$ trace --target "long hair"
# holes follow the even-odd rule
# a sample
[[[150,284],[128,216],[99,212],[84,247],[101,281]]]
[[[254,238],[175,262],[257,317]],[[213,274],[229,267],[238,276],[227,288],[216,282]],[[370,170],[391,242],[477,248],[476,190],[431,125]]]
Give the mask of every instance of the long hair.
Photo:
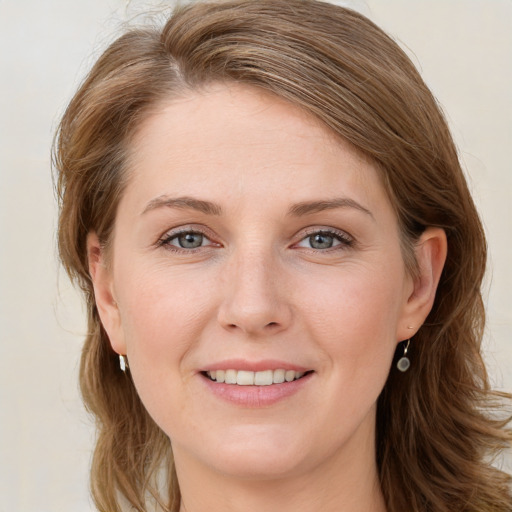
[[[121,373],[97,312],[87,260],[86,235],[94,230],[105,247],[110,243],[117,207],[125,185],[126,158],[135,129],[157,102],[215,82],[242,83],[271,92],[308,112],[376,162],[399,223],[404,261],[408,269],[414,273],[413,245],[426,226],[443,227],[448,237],[448,254],[432,311],[410,345],[415,367],[404,375],[392,369],[377,406],[377,461],[382,488],[389,512],[511,512],[510,476],[492,465],[493,457],[511,445],[507,419],[496,414],[512,396],[491,390],[480,350],[484,321],[481,285],[486,263],[486,244],[483,229],[467,186],[447,124],[435,99],[406,55],[392,39],[362,15],[347,9],[315,0],[230,0],[197,3],[176,9],[163,28],[134,29],[119,38],[101,56],[66,109],[53,147],[57,190],[60,203],[59,248],[64,267],[85,293],[88,315],[88,330],[81,359],[80,382],[85,405],[97,418],[98,437],[91,472],[92,493],[99,511],[120,512],[120,500],[128,501],[137,511],[146,511],[149,501],[156,501],[163,510],[177,512],[181,499],[173,466],[170,442],[145,411],[129,376]]]

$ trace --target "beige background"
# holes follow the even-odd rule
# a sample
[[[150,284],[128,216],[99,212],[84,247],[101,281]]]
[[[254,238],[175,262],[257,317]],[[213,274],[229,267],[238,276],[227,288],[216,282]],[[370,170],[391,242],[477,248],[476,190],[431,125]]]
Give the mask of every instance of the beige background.
[[[94,56],[121,29],[121,24],[152,4],[148,2],[113,0],[0,0],[0,512],[92,511],[86,482],[94,429],[81,404],[77,390],[77,368],[84,326],[80,301],[55,261],[55,236],[56,212],[50,175],[49,150],[56,122]],[[369,16],[398,39],[418,65],[448,115],[476,200],[480,207],[488,233],[491,256],[488,283],[492,284],[487,301],[489,320],[485,349],[494,383],[501,388],[512,390],[512,176],[510,155],[512,144],[512,0],[355,0],[344,3]]]

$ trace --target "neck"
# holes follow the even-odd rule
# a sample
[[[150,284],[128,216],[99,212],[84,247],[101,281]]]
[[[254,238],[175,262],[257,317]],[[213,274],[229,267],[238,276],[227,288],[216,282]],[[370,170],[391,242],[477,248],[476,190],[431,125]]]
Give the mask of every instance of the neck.
[[[352,453],[344,452],[341,456],[337,455],[306,472],[287,475],[281,478],[267,479],[240,479],[235,476],[223,474],[202,466],[192,459],[184,461],[179,453],[175,453],[182,500],[180,512],[238,512],[242,510],[246,512],[316,512],[320,509],[324,512],[358,512],[362,511],[387,512],[380,486],[376,464],[374,446],[370,442],[366,447],[359,444]]]

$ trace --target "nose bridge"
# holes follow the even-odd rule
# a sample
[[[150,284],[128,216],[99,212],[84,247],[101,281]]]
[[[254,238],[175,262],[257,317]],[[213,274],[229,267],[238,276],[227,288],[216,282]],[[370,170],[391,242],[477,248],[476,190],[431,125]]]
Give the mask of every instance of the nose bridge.
[[[285,289],[282,285],[283,275],[279,257],[271,247],[259,242],[253,242],[235,249],[231,255],[223,281],[223,299],[219,312],[219,322],[226,328],[230,330],[240,330],[252,335],[279,331],[287,327],[291,317],[290,305],[288,304]]]

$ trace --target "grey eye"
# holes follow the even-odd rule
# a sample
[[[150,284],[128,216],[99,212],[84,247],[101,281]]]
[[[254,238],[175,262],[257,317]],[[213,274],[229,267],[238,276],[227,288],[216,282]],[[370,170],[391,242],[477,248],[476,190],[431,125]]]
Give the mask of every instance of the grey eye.
[[[337,232],[328,230],[320,230],[310,234],[301,240],[297,245],[297,247],[301,247],[318,251],[325,251],[332,248],[347,248],[352,246],[352,239],[347,235],[341,232]]]
[[[192,232],[186,232],[188,233],[183,233],[175,237],[174,241],[177,242],[172,245],[177,245],[182,248],[188,249],[192,249],[197,248],[202,246],[204,241],[204,235],[200,233]]]
[[[308,239],[310,246],[315,249],[327,249],[333,247],[335,241],[335,237],[331,235],[324,233],[317,233],[310,236]]]

